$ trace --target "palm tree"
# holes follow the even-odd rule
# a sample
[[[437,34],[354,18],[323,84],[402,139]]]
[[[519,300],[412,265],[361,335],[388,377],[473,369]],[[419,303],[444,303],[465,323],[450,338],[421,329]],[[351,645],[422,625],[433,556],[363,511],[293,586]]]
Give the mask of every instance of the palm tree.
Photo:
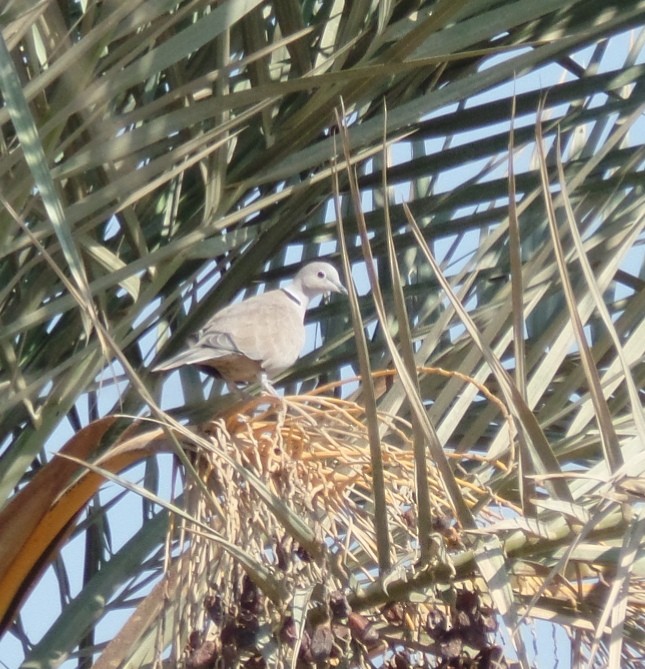
[[[2,265],[0,327],[1,380],[0,523],[0,655],[25,666],[57,666],[70,657],[80,666],[355,666],[484,667],[546,663],[530,636],[543,620],[570,636],[553,650],[576,666],[636,666],[645,646],[642,610],[645,523],[639,501],[644,493],[643,342],[644,0],[292,1],[135,0],[131,2],[7,2],[0,11]],[[310,312],[309,327],[317,346],[280,380],[285,400],[235,400],[188,368],[170,378],[163,392],[181,387],[183,397],[161,402],[163,378],[148,372],[153,360],[175,352],[212,312],[238,295],[275,285],[312,257],[329,257],[358,288]]]

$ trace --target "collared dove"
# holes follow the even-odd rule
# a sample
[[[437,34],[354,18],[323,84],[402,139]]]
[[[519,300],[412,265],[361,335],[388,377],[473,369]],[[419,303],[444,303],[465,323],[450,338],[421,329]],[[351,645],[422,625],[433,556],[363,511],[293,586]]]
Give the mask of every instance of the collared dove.
[[[305,343],[304,316],[311,300],[318,296],[331,292],[347,294],[336,269],[326,262],[313,262],[303,267],[289,284],[279,289],[269,291],[223,308],[212,317],[189,346],[178,354],[154,367],[152,371],[163,371],[190,364],[197,365],[205,371],[222,377],[229,385],[258,379],[263,388],[276,394],[268,380],[290,367],[297,359]]]

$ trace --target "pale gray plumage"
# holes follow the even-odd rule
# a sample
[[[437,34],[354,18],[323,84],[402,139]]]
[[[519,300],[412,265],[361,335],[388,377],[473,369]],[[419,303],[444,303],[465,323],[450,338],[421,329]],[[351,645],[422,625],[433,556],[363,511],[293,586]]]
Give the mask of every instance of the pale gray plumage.
[[[192,364],[214,371],[229,383],[247,382],[258,379],[267,390],[273,389],[266,379],[274,377],[291,366],[297,359],[305,343],[304,316],[311,300],[318,296],[332,292],[347,293],[335,268],[326,262],[315,262],[305,265],[287,286],[258,295],[228,306],[215,314],[198,334],[195,340],[186,349],[155,367],[152,371],[163,371]]]

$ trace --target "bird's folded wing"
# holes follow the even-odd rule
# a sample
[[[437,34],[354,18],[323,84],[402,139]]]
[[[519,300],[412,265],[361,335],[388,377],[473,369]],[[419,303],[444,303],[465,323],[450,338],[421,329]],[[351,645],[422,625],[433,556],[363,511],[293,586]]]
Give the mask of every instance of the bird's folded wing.
[[[187,349],[157,366],[155,370],[161,371],[188,364],[198,364],[237,354],[259,362],[264,369],[277,371],[291,365],[297,358],[304,344],[305,335],[303,323],[304,309],[292,301],[281,291],[272,291],[229,306],[216,314],[199,333],[197,340],[190,344]]]
[[[232,353],[239,353],[253,360],[259,361],[264,369],[285,368],[291,365],[297,358],[304,344],[305,336],[303,322],[304,310],[294,303],[281,291],[273,291],[228,307],[220,312],[204,329],[200,334],[197,346],[203,346],[217,355],[228,355]],[[222,337],[223,333],[228,336],[229,341]]]

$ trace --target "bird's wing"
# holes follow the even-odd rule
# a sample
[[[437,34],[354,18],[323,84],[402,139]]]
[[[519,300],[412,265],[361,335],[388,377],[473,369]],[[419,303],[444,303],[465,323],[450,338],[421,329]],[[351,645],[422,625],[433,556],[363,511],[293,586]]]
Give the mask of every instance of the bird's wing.
[[[174,368],[182,365],[210,363],[213,367],[217,368],[217,359],[240,355],[257,362],[270,375],[276,374],[293,364],[299,355],[305,342],[304,317],[304,307],[291,300],[282,290],[274,290],[233,304],[216,313],[200,332],[197,338],[186,349],[155,368],[160,371]]]
[[[269,374],[281,371],[295,362],[304,344],[305,334],[303,322],[305,309],[291,300],[283,291],[277,290],[266,293],[229,306],[217,314],[205,327],[201,333],[196,346],[205,348],[218,356],[239,353],[253,360],[258,361]]]

